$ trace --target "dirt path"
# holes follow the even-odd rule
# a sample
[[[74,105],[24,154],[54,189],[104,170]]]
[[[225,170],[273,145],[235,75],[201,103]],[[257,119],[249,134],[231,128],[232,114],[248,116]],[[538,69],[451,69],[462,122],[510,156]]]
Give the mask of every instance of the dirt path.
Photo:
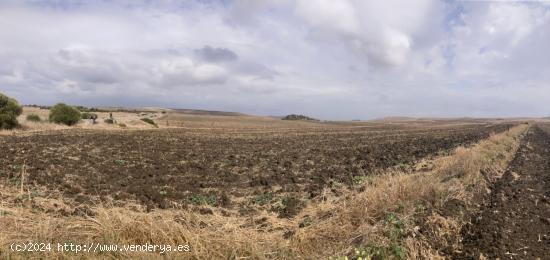
[[[482,207],[481,213],[472,218],[472,224],[466,226],[463,230],[463,238],[464,252],[454,257],[456,259],[522,259],[550,259],[550,134],[542,130],[540,126],[533,126],[529,131],[526,137],[509,169],[504,175],[494,186],[490,197]]]

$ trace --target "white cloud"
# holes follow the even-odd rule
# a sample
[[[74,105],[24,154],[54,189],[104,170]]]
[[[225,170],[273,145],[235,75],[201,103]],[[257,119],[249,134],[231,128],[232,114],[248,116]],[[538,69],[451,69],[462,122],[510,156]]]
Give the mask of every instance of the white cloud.
[[[550,109],[544,104],[550,97],[550,56],[546,50],[550,40],[550,12],[547,5],[537,3],[445,1],[404,1],[320,0],[312,1],[238,0],[226,2],[204,1],[88,1],[39,0],[35,1],[3,1],[0,7],[0,90],[16,97],[24,103],[50,103],[59,101],[98,105],[149,105],[206,108],[268,114],[307,113],[320,118],[348,119],[398,115],[466,116],[539,115],[550,114]]]

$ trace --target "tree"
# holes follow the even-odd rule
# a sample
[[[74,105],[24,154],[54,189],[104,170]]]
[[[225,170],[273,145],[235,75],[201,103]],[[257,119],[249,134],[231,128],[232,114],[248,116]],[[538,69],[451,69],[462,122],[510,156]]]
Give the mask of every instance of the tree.
[[[22,113],[22,108],[16,100],[0,93],[0,129],[11,129],[17,127],[18,125],[17,117]]]
[[[50,109],[49,120],[52,122],[60,124],[64,124],[69,126],[77,124],[80,121],[81,117],[81,112],[77,109],[71,106],[67,105],[63,103],[58,103]]]

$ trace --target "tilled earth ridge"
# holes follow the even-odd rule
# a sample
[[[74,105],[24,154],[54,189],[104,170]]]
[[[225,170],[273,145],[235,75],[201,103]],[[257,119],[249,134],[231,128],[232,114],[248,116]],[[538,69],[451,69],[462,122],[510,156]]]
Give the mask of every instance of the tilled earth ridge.
[[[528,132],[515,158],[507,171],[500,180],[495,183],[490,197],[482,207],[480,213],[472,218],[472,223],[463,228],[463,252],[452,258],[457,259],[550,259],[550,134],[542,130],[540,126],[534,126]]]

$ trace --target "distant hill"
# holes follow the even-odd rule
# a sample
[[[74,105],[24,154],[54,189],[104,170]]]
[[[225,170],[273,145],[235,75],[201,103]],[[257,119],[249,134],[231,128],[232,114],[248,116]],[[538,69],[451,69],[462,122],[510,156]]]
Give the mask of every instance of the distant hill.
[[[290,114],[292,115],[288,115],[281,118],[283,120],[298,120],[315,121],[319,121],[318,119],[312,118],[307,116],[294,114]]]
[[[202,115],[221,116],[247,116],[247,114],[235,112],[215,111],[204,110],[188,109],[170,109],[171,112],[174,112],[183,114]]]

